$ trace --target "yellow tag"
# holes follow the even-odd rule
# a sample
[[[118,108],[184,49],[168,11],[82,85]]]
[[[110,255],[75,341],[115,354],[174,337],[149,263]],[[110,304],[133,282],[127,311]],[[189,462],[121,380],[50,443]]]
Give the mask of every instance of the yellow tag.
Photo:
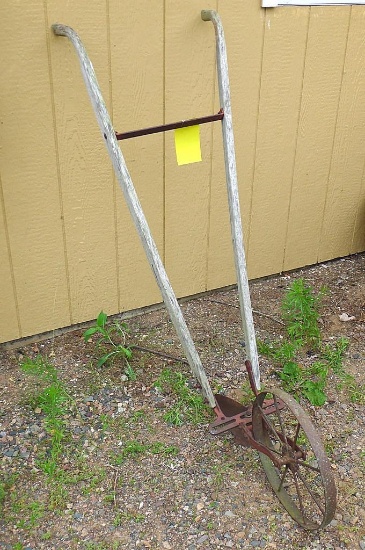
[[[198,162],[202,160],[201,156],[200,137],[200,129],[198,125],[175,129],[175,146],[178,165],[181,165]]]

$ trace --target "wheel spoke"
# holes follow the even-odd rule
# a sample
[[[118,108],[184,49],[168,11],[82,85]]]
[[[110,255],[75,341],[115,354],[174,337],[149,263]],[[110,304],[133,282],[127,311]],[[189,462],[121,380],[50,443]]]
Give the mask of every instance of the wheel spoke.
[[[259,405],[259,409],[262,415],[262,420],[265,422],[269,429],[272,433],[277,439],[277,440],[281,442],[281,439],[276,430],[269,420],[268,421],[268,417],[265,414],[262,408]]]
[[[288,465],[285,465],[285,469],[283,474],[281,478],[278,490],[279,491],[281,490],[284,480],[288,471],[289,467]]]
[[[295,521],[308,530],[315,530],[325,527],[334,518],[336,499],[336,491],[330,465],[319,437],[310,419],[303,409],[292,397],[281,390],[276,390],[261,392],[256,398],[252,411],[252,427],[255,440],[271,452],[267,455],[260,451],[260,458],[269,482],[280,501]],[[265,413],[265,403],[271,404],[267,408]]]
[[[300,491],[299,489],[298,482],[296,474],[291,469],[291,472],[293,476],[294,481],[299,502],[300,508],[300,512],[301,510],[303,520],[306,521],[306,517],[305,517],[303,504]]]
[[[297,463],[304,467],[309,469],[318,473],[320,473],[320,471],[318,467],[311,466],[311,465],[300,459],[299,460],[298,458]]]
[[[276,415],[279,421],[279,422],[282,432],[283,437],[285,441],[285,445],[287,446],[288,445],[285,428],[283,422],[280,412],[279,408],[278,407],[276,395],[275,394],[273,395],[276,412]]]
[[[297,441],[297,440],[301,426],[299,422],[298,421],[295,435],[293,442],[293,449],[294,451]]]
[[[318,501],[316,497],[304,478],[298,471],[297,474],[299,478],[302,482],[306,488],[313,500],[323,515],[326,513]]]

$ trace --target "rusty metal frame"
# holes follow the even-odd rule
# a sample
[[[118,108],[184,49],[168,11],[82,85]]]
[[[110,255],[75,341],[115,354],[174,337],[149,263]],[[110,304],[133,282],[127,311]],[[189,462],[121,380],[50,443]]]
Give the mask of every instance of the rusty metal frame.
[[[198,118],[184,120],[173,123],[164,124],[164,125],[155,126],[137,130],[120,133],[116,132],[116,139],[119,141],[141,136],[164,132],[191,126],[203,124],[222,120],[224,116],[223,108],[218,113],[214,115],[210,115]]]

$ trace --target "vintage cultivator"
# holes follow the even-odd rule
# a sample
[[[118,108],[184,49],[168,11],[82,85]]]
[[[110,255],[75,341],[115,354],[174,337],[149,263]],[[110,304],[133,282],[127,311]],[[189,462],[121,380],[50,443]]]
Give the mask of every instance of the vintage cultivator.
[[[122,134],[115,133],[101,93],[94,70],[79,36],[72,28],[57,23],[52,27],[55,34],[68,37],[75,47],[88,93],[101,131],[102,137],[113,164],[116,175],[166,306],[191,368],[200,384],[204,395],[216,414],[216,418],[209,427],[210,433],[216,435],[231,431],[237,444],[257,449],[268,480],[280,501],[295,521],[306,529],[313,530],[325,527],[334,517],[336,502],[336,490],[330,465],[319,437],[310,419],[301,406],[289,395],[278,389],[268,389],[260,393],[260,373],[246,266],[238,190],[226,48],[222,24],[217,12],[205,9],[201,14],[202,19],[213,23],[216,34],[217,69],[221,109],[218,114]],[[241,313],[247,359],[245,363],[255,399],[252,405],[248,407],[224,395],[214,395],[153,239],[117,140],[215,121],[220,119],[222,123],[226,178],[231,229]]]

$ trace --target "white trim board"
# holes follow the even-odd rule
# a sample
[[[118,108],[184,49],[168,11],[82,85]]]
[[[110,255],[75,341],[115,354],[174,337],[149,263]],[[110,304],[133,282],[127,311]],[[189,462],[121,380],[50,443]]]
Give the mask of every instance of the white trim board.
[[[291,5],[292,6],[319,6],[350,5],[358,5],[365,4],[365,0],[348,0],[350,1],[342,0],[329,0],[328,2],[324,0],[262,0],[262,7],[275,7]]]

